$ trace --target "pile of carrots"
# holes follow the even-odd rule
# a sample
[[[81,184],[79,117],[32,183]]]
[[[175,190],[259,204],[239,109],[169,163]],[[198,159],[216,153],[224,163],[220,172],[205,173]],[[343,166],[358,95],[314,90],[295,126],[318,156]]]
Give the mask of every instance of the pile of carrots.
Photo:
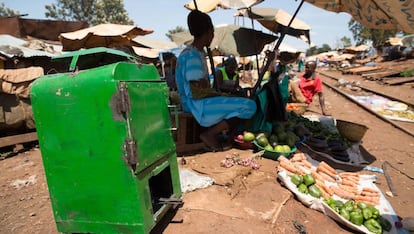
[[[279,164],[278,167],[278,171],[283,170],[290,176],[294,174],[304,175],[309,173],[314,177],[316,185],[319,187],[322,192],[322,197],[327,198],[331,197],[335,194],[337,196],[347,200],[361,201],[366,203],[366,204],[375,206],[380,204],[380,191],[375,188],[359,186],[360,182],[360,174],[356,172],[339,172],[324,161],[321,161],[316,167],[311,164],[304,153],[295,153],[289,160],[285,157],[278,157]]]

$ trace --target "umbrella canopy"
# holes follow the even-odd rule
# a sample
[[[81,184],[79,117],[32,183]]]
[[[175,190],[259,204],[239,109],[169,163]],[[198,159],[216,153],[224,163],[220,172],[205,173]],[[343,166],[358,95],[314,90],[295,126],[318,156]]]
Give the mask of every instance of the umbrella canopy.
[[[296,17],[288,28],[289,22],[292,18],[290,14],[280,9],[272,8],[264,8],[252,7],[254,8],[240,10],[235,14],[238,16],[242,16],[251,18],[257,20],[262,26],[275,33],[282,33],[286,28],[286,34],[300,38],[309,43],[310,43],[310,26]]]
[[[255,55],[260,54],[266,44],[274,42],[278,37],[273,35],[267,34],[260,31],[248,28],[241,27],[236,25],[224,25],[215,27],[214,36],[213,40],[210,46],[213,50],[216,50],[223,54],[229,54],[242,57]],[[175,42],[179,45],[186,44],[192,40],[192,36],[187,32],[182,32],[171,35],[174,42]]]
[[[353,18],[369,28],[378,29],[390,30],[394,29],[401,30],[407,33],[414,33],[414,1],[386,0],[354,0],[350,1],[332,0],[304,0],[307,2],[323,9],[334,12],[345,12],[350,14]]]
[[[130,25],[108,24],[101,24],[92,27],[72,32],[65,33],[61,33],[59,37],[61,41],[64,51],[69,51],[78,50],[82,48],[106,47],[123,46],[132,46],[137,44],[131,40],[140,35],[145,35],[149,34],[154,31],[149,29],[144,29],[134,26]]]
[[[183,6],[190,10],[195,10],[196,8],[194,2],[195,1],[197,6],[197,10],[207,13],[215,10],[219,7],[225,9],[234,9],[247,8],[260,3],[264,1],[265,0],[192,0]]]

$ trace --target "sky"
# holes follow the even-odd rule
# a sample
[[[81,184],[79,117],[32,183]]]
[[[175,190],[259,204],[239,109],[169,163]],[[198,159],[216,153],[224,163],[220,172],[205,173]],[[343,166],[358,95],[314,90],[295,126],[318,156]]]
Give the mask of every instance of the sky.
[[[129,16],[134,22],[136,26],[154,30],[154,33],[144,36],[149,38],[166,41],[170,41],[165,35],[170,30],[174,29],[178,26],[188,28],[186,24],[186,18],[189,12],[184,6],[187,3],[192,0],[124,0],[124,5]],[[315,7],[309,3],[305,2],[300,9],[296,17],[305,22],[311,27],[310,35],[312,43],[319,47],[326,43],[332,48],[336,47],[336,42],[345,36],[352,39],[352,34],[348,28],[348,22],[352,16],[345,13],[334,13]],[[7,7],[20,12],[20,14],[29,14],[23,18],[37,19],[45,19],[45,5],[49,5],[57,2],[53,0],[0,0]],[[252,27],[252,21],[247,18],[233,16],[236,11],[232,9],[226,10],[219,8],[217,10],[209,13],[214,25],[225,24],[236,24],[247,27]],[[300,0],[265,0],[256,7],[268,7],[281,9],[293,15],[300,4]],[[310,46],[303,41],[287,35],[282,42],[299,50],[306,51]],[[272,33],[263,27],[257,22],[253,21],[253,28],[268,33]]]

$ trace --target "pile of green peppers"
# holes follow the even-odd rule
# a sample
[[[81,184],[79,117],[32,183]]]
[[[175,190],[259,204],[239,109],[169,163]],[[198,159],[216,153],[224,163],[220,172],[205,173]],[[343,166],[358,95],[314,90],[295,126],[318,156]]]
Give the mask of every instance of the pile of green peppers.
[[[379,210],[373,206],[367,205],[363,202],[359,202],[355,203],[352,199],[345,202],[331,198],[324,199],[326,204],[336,212],[340,214],[344,218],[354,224],[358,226],[363,225],[371,232],[376,234],[380,234],[384,231],[389,231],[392,229],[392,225],[387,219],[380,215]]]
[[[300,174],[295,174],[291,176],[291,182],[297,186],[299,192],[306,194],[308,194],[316,198],[320,198],[322,195],[322,191],[315,184],[315,180],[311,174],[299,175]]]

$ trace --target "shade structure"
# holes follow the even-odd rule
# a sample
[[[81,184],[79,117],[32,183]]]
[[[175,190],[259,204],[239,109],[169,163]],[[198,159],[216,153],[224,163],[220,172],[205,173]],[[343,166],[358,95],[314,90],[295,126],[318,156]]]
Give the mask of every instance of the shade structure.
[[[367,27],[375,29],[392,30],[400,30],[409,33],[414,33],[414,1],[386,0],[308,0],[303,0],[309,3],[323,9],[334,12],[345,12],[350,14],[353,18]]]
[[[267,34],[260,31],[235,25],[223,25],[215,27],[214,37],[210,47],[213,50],[219,51],[221,54],[239,56],[243,57],[255,55],[260,54],[266,44],[274,42],[278,37],[273,35]],[[178,45],[182,44],[186,44],[192,40],[192,36],[187,32],[182,32],[171,35],[173,39]]]
[[[65,33],[61,33],[59,37],[63,47],[63,51],[69,51],[78,50],[82,48],[109,47],[108,48],[119,46],[133,46],[137,43],[131,40],[140,35],[145,35],[149,34],[154,31],[150,29],[142,29],[142,28],[130,25],[110,24],[101,24],[92,27],[80,30]]]
[[[281,9],[273,8],[269,8],[251,7],[253,8],[240,10],[235,14],[238,16],[242,16],[251,18],[257,20],[262,26],[275,33],[282,33],[286,29],[285,33],[292,36],[303,39],[305,41],[310,44],[310,30],[311,28],[308,24],[298,19],[296,17],[288,28],[289,23],[293,16],[287,12]]]
[[[260,3],[264,1],[265,0],[191,0],[186,4],[185,3],[184,7],[190,10],[195,10],[197,5],[197,10],[207,13],[213,11],[220,7],[220,8],[225,9],[238,9],[251,7]]]

